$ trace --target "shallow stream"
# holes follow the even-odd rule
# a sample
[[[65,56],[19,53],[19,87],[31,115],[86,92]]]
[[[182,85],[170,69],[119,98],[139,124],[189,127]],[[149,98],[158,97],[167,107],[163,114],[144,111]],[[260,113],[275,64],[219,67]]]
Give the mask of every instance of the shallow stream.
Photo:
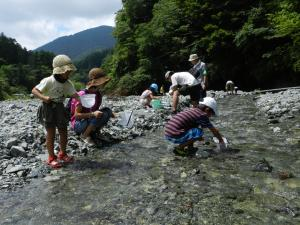
[[[197,144],[198,151],[195,157],[183,158],[173,156],[172,148],[163,138],[163,129],[158,130],[143,137],[99,149],[95,154],[77,159],[75,163],[61,170],[55,171],[51,176],[54,181],[50,182],[43,179],[36,179],[23,188],[12,192],[6,192],[0,193],[0,224],[56,224],[191,224],[240,225],[244,224],[275,225],[300,224],[300,180],[299,176],[300,166],[300,122],[299,115],[282,123],[270,125],[264,115],[258,112],[253,101],[253,96],[231,96],[218,100],[220,115],[212,121],[230,143],[230,149],[226,152],[214,153],[215,145],[211,142],[206,145],[201,143]],[[207,129],[205,133],[207,140],[211,140],[211,135]],[[274,127],[280,127],[280,132],[274,132]]]

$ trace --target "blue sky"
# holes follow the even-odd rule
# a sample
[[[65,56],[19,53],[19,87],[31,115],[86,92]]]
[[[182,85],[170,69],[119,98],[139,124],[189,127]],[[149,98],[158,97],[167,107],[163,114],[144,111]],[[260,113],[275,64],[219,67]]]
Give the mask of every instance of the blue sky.
[[[15,39],[21,46],[25,47],[29,50],[32,50],[53,40],[61,36],[70,35],[89,28],[105,25],[115,26],[114,20],[116,12],[122,8],[122,0],[0,0],[0,33],[2,32],[7,36]]]

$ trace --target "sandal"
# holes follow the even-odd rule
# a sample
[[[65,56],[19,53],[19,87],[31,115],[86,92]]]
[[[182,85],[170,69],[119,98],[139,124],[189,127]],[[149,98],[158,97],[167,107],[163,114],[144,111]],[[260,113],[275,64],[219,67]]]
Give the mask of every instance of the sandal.
[[[94,146],[95,144],[95,143],[91,136],[85,137],[82,135],[80,137],[82,140],[84,142],[90,146]]]
[[[188,156],[188,150],[187,152],[184,148],[176,147],[173,149],[173,153],[178,156],[184,157]]]
[[[70,156],[69,156],[65,153],[61,151],[58,153],[58,159],[64,162],[65,163],[73,163],[74,161],[74,157]]]
[[[58,169],[62,167],[62,164],[59,162],[58,162],[56,157],[49,157],[47,161],[46,160],[47,165],[48,165],[53,169]]]
[[[195,156],[197,151],[198,151],[198,148],[192,146],[188,146],[187,149],[188,155],[191,156]]]

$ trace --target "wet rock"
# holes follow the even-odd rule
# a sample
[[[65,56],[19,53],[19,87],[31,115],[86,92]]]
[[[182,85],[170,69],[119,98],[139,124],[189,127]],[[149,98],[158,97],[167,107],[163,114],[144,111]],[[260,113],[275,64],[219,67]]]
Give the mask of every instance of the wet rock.
[[[28,175],[27,174],[27,178],[32,179],[32,178],[45,177],[47,173],[48,174],[50,172],[50,168],[46,166],[39,166],[39,167],[32,169]]]
[[[273,132],[276,133],[278,133],[282,130],[278,127],[274,127],[276,128],[273,128]]]
[[[289,215],[293,217],[298,217],[299,215],[299,211],[300,211],[298,207],[293,208],[289,206],[283,206],[285,207],[277,208],[275,211],[282,213],[288,214]]]
[[[55,182],[60,180],[62,178],[60,176],[52,175],[44,177],[44,180],[48,182]]]
[[[268,123],[272,124],[276,124],[280,122],[279,121],[278,119],[268,119]]]
[[[196,154],[197,157],[205,159],[206,158],[210,157],[210,153],[206,151],[198,151]]]
[[[282,171],[278,172],[278,175],[279,179],[284,180],[289,178],[293,178],[295,176],[291,173],[286,171]]]
[[[258,162],[260,163],[258,163],[253,167],[253,171],[260,172],[272,172],[273,168],[266,159],[263,159]]]

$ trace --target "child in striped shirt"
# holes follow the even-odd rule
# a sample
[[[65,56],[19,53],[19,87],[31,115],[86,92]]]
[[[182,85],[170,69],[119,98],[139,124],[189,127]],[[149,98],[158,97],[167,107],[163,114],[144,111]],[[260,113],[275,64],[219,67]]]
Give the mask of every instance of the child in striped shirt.
[[[203,140],[203,132],[202,128],[208,128],[219,141],[221,150],[225,150],[226,146],[220,133],[211,123],[208,118],[214,115],[218,115],[217,105],[215,99],[209,97],[205,97],[198,107],[191,108],[185,111],[183,111],[177,114],[170,119],[165,126],[165,138],[175,144],[178,144],[174,151],[175,155],[185,156],[189,155],[193,149],[193,144],[195,141],[199,141]]]

